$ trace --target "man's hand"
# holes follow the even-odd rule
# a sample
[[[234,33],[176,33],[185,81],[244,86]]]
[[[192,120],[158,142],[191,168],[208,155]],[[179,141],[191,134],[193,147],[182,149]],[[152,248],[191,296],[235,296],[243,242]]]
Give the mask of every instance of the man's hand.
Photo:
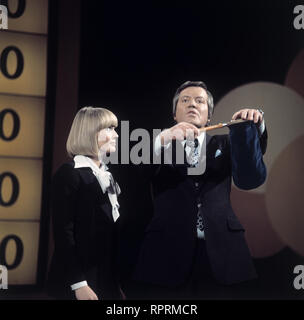
[[[232,120],[240,119],[247,120],[251,120],[255,122],[253,123],[261,123],[263,119],[263,116],[261,112],[260,112],[256,109],[242,109],[232,115]]]
[[[98,298],[94,291],[88,286],[84,286],[80,288],[75,290],[76,299],[79,300],[98,300]]]
[[[162,146],[166,145],[167,144],[173,140],[178,140],[182,141],[186,139],[188,137],[195,139],[200,133],[198,129],[198,128],[191,124],[186,122],[181,122],[170,128],[165,130],[160,134],[161,142]]]

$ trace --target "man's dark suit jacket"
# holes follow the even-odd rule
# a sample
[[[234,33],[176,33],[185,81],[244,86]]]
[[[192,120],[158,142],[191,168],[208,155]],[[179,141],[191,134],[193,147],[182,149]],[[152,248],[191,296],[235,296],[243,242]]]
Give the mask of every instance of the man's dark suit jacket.
[[[117,277],[116,255],[117,237],[116,231],[117,227],[112,216],[112,207],[108,198],[107,194],[103,194],[99,184],[91,169],[92,168],[74,168],[74,162],[62,164],[54,176],[52,188],[52,217],[54,240],[54,253],[51,263],[47,285],[48,293],[58,298],[67,299],[75,297],[70,285],[86,280],[88,284],[95,292],[100,299],[120,299],[119,287]]]
[[[255,125],[250,122],[231,127],[229,135],[207,136],[206,171],[200,176],[187,176],[187,165],[159,165],[152,179],[153,193],[154,215],[146,230],[134,276],[135,280],[148,283],[171,287],[182,285],[190,275],[196,246],[197,233],[196,226],[197,220],[198,204],[202,203],[206,246],[208,256],[213,274],[219,284],[231,284],[256,278],[256,274],[244,236],[244,229],[233,211],[230,201],[231,177],[239,188],[246,189],[256,188],[266,180],[266,169],[261,155],[266,151],[267,135],[266,129],[260,139]],[[172,144],[174,156],[175,150],[181,143],[177,142]]]

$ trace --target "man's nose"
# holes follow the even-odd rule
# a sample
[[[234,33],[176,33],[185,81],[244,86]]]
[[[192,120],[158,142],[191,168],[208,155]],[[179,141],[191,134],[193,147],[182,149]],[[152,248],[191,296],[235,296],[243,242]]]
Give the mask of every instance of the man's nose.
[[[191,108],[196,108],[197,107],[197,103],[194,97],[190,98],[190,99],[188,107]]]
[[[197,108],[197,103],[196,105],[195,101],[191,101],[188,106],[189,109],[193,108]]]

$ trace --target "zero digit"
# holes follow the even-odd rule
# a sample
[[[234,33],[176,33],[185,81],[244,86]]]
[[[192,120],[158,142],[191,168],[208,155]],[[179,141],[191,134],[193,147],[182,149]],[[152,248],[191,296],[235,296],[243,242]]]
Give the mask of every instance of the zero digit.
[[[4,76],[10,79],[14,79],[18,78],[22,74],[24,67],[24,60],[22,52],[17,47],[13,46],[9,46],[4,49],[1,55],[0,62],[0,68]],[[16,55],[17,61],[17,66],[16,70],[14,74],[9,74],[8,70],[7,69],[7,61],[9,53],[13,51]]]
[[[0,244],[0,264],[6,266],[8,270],[10,270],[16,268],[21,262],[23,257],[24,247],[22,241],[18,236],[14,235],[9,235],[4,238]],[[10,240],[14,241],[16,246],[16,253],[15,258],[13,263],[9,265],[8,264],[6,260],[6,251],[7,245]]]
[[[2,0],[1,3],[1,4],[6,6],[8,10],[8,14],[9,18],[17,18],[21,17],[24,13],[26,6],[26,0],[18,0],[18,4],[16,12],[12,13],[10,9],[8,4],[9,2],[9,0]]]
[[[10,109],[5,109],[0,112],[0,139],[2,139],[6,141],[11,141],[15,139],[18,135],[20,130],[20,119],[18,115],[14,110]],[[11,114],[11,115],[13,119],[13,128],[12,132],[10,136],[5,136],[4,129],[4,119],[7,114]]]
[[[17,201],[19,194],[19,182],[16,176],[13,174],[9,172],[5,172],[1,174],[0,175],[0,206],[2,206],[6,207],[11,206]],[[9,200],[5,202],[2,197],[2,191],[1,193],[2,188],[2,184],[4,180],[6,177],[10,178],[12,183],[12,192],[11,196]]]

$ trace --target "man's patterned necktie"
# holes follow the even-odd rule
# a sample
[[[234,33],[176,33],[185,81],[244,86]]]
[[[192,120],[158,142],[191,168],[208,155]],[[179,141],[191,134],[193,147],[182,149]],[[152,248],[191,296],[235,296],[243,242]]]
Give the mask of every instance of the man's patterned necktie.
[[[191,167],[195,167],[198,165],[199,157],[199,151],[198,153],[199,148],[198,139],[193,140],[187,140],[186,143],[187,146],[190,147],[190,152],[188,158],[188,163]],[[202,210],[201,204],[200,203],[198,207],[197,220],[197,225],[196,223],[197,229],[197,233],[199,238],[204,237],[203,231],[204,229],[202,214],[201,212]]]
[[[197,218],[197,228],[198,234],[203,232],[204,228],[202,213],[202,208],[201,205],[198,209]]]
[[[190,147],[190,152],[187,158],[187,160],[188,164],[192,167],[196,167],[198,164],[199,156],[199,152],[198,139],[194,139],[196,140],[187,140],[186,143],[187,146]]]

